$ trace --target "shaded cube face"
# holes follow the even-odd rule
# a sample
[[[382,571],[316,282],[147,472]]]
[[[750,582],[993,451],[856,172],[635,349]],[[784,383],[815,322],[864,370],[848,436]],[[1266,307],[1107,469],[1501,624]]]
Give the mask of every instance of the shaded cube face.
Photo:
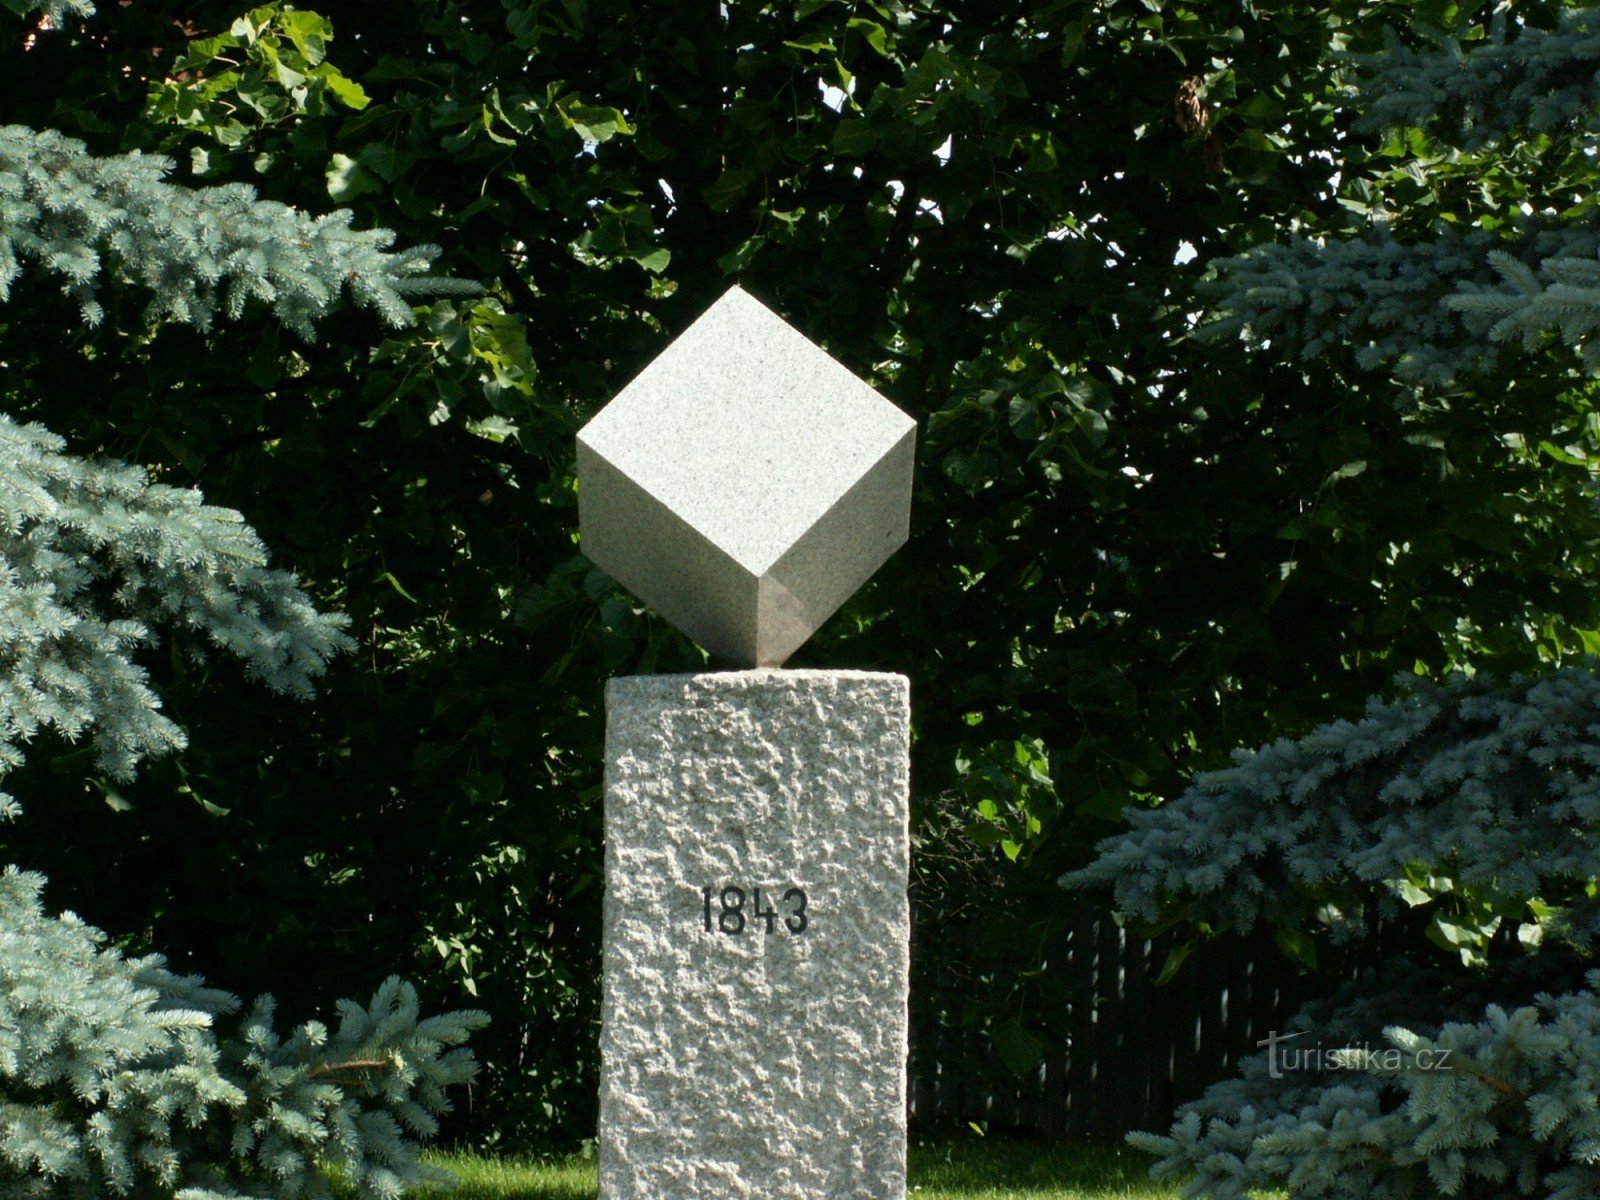
[[[581,549],[592,561],[711,653],[740,666],[780,665],[907,539],[915,422],[751,296],[736,287],[722,297],[580,431],[577,444]]]

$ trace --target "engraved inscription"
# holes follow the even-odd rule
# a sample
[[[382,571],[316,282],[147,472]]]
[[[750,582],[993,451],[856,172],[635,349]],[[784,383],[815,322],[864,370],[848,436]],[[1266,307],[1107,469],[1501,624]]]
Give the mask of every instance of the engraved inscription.
[[[803,934],[809,928],[808,897],[804,889],[792,886],[784,891],[779,902],[785,907],[781,910],[771,902],[771,888],[763,897],[763,888],[755,887],[749,893],[738,885],[729,885],[719,889],[709,885],[702,888],[704,931],[736,937],[763,927],[766,934],[774,934],[780,925],[793,935]]]

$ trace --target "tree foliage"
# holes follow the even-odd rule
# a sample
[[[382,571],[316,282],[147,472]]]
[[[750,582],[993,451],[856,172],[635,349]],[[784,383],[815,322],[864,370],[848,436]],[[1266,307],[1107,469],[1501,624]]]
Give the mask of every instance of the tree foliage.
[[[91,325],[104,316],[96,297],[98,278],[108,268],[121,282],[142,284],[150,296],[145,321],[180,320],[206,330],[219,309],[238,319],[250,299],[267,302],[278,319],[308,340],[315,340],[314,321],[343,290],[397,327],[409,324],[413,316],[405,295],[475,292],[473,284],[424,275],[438,248],[426,245],[385,254],[392,235],[386,230],[351,231],[348,210],[312,217],[275,202],[259,200],[248,185],[189,190],[162,181],[173,165],[168,159],[131,154],[107,159],[88,156],[81,144],[52,132],[0,126],[0,195],[5,233],[0,239],[0,298],[5,300],[26,259],[59,276]]]
[[[1129,1140],[1163,1157],[1153,1173],[1162,1178],[1185,1178],[1183,1195],[1244,1200],[1271,1186],[1311,1200],[1372,1196],[1385,1200],[1423,1200],[1441,1195],[1534,1196],[1572,1200],[1594,1195],[1600,1179],[1593,1161],[1600,973],[1592,973],[1584,990],[1536,996],[1530,1003],[1489,1004],[1470,1016],[1452,1020],[1421,1033],[1391,1025],[1379,1037],[1370,1021],[1359,1027],[1347,1014],[1340,1024],[1297,1022],[1302,1034],[1320,1034],[1334,1078],[1297,1086],[1272,1077],[1266,1061],[1245,1062],[1240,1079],[1215,1086],[1199,1101],[1186,1107],[1168,1136],[1137,1135]],[[1391,1016],[1401,991],[1386,996]],[[1340,1037],[1363,1040],[1339,1051]]]
[[[1593,662],[1496,686],[1485,677],[1398,681],[1399,700],[1369,700],[1366,715],[1239,755],[1233,769],[1203,774],[1176,801],[1133,817],[1129,831],[1102,844],[1094,862],[1063,881],[1108,886],[1125,912],[1207,937],[1268,921],[1286,952],[1315,967],[1319,944],[1356,940],[1369,958],[1360,978],[1296,1018],[1287,1046],[1314,1046],[1330,1058],[1280,1071],[1279,1045],[1181,1111],[1169,1134],[1133,1139],[1162,1156],[1158,1174],[1190,1177],[1184,1195],[1237,1199],[1277,1186],[1298,1197],[1544,1196],[1576,1200],[1597,1188],[1595,1098],[1600,1089],[1600,974],[1593,967],[1600,868],[1595,847],[1600,684]],[[1369,227],[1263,246],[1220,263],[1212,293],[1231,314],[1210,332],[1242,327],[1259,346],[1306,359],[1345,358],[1402,380],[1404,409],[1486,408],[1485,395],[1548,372],[1568,380],[1574,421],[1562,443],[1539,442],[1538,453],[1590,474],[1597,265],[1592,203],[1594,63],[1600,46],[1591,10],[1563,10],[1546,27],[1504,15],[1466,30],[1468,43],[1364,58],[1356,98],[1366,101],[1365,128],[1388,136],[1349,187]],[[1589,485],[1565,500],[1581,521],[1594,511]],[[1503,443],[1526,450],[1525,434],[1500,432]],[[1425,964],[1426,937],[1447,960]],[[1405,160],[1398,171],[1378,169],[1384,157]]]
[[[953,979],[926,1019],[981,1037],[1018,1017],[1044,1046],[1064,981],[1037,968],[1037,948],[1074,899],[1053,884],[1130,805],[1173,794],[1235,746],[1298,734],[1357,706],[1397,670],[1529,666],[1582,651],[1600,629],[1590,488],[1587,389],[1558,350],[1513,380],[1467,381],[1442,405],[1336,351],[1311,359],[1192,335],[1212,265],[1299,227],[1309,234],[1359,226],[1357,206],[1420,185],[1355,129],[1341,58],[1473,20],[1483,6],[1358,0],[955,3],[732,0],[719,15],[650,0],[601,5],[418,0],[303,10],[149,0],[4,46],[7,118],[83,141],[95,155],[163,155],[186,184],[249,184],[306,212],[347,205],[354,224],[441,246],[440,271],[487,281],[484,296],[434,301],[375,348],[360,312],[333,311],[310,346],[257,319],[143,336],[143,308],[108,294],[101,324],[42,342],[35,320],[76,318],[53,281],[25,276],[0,320],[3,406],[245,512],[323,602],[348,613],[360,652],[335,661],[315,715],[243,691],[216,705],[228,662],[148,661],[188,749],[147,769],[109,821],[92,768],[64,753],[29,762],[30,806],[14,837],[92,919],[205,955],[211,970],[308,1010],[394,970],[492,1010],[483,1138],[581,1137],[592,1125],[597,962],[602,680],[611,673],[694,668],[704,657],[589,568],[576,551],[571,439],[578,425],[736,279],[920,420],[913,540],[795,661],[903,670],[913,676],[919,816],[918,911],[942,936],[919,939],[919,979]],[[1559,153],[1467,161],[1425,177],[1439,211],[1479,217],[1478,166],[1504,204],[1561,192],[1585,164]],[[161,886],[136,890],[89,867],[112,854]],[[322,948],[327,974],[282,986],[305,945]],[[1550,25],[1559,6],[1532,4],[1526,20]]]
[[[1180,921],[1197,929],[1250,929],[1265,920],[1308,949],[1316,938],[1349,939],[1420,913],[1411,931],[1480,966],[1496,944],[1538,943],[1548,922],[1558,920],[1587,945],[1597,915],[1588,892],[1600,873],[1600,753],[1594,717],[1600,684],[1590,670],[1576,667],[1495,687],[1484,680],[1455,677],[1443,685],[1401,676],[1399,700],[1372,699],[1362,720],[1332,722],[1303,737],[1236,754],[1236,766],[1204,774],[1176,801],[1131,815],[1129,830],[1103,843],[1093,864],[1065,878],[1073,886],[1100,885],[1110,888],[1120,911],[1146,922]]]
[[[1379,55],[1362,56],[1349,101],[1361,114],[1356,131],[1389,135],[1381,156],[1405,160],[1388,173],[1398,186],[1384,199],[1374,182],[1364,181],[1362,211],[1370,224],[1355,237],[1328,233],[1266,244],[1220,262],[1211,294],[1227,315],[1208,328],[1212,337],[1243,329],[1252,341],[1284,335],[1307,357],[1348,345],[1365,368],[1392,366],[1401,378],[1429,387],[1448,387],[1462,373],[1493,371],[1500,345],[1513,340],[1536,351],[1554,330],[1568,346],[1582,346],[1584,367],[1593,374],[1600,363],[1592,334],[1600,324],[1600,240],[1590,187],[1600,131],[1594,117],[1600,91],[1600,16],[1591,8],[1560,10],[1548,30],[1499,14],[1464,44],[1454,39],[1423,48],[1394,45]],[[1465,212],[1439,204],[1439,192],[1480,180],[1480,196]]]
[[[0,1179],[8,1194],[24,1198],[173,1195],[182,1200],[330,1197],[329,1169],[344,1173],[363,1200],[393,1200],[415,1184],[448,1181],[448,1174],[419,1163],[416,1142],[437,1132],[437,1116],[451,1108],[446,1088],[471,1081],[477,1066],[463,1042],[488,1019],[470,1010],[420,1020],[415,989],[391,976],[365,1005],[343,1001],[337,1028],[306,1021],[285,1039],[274,1030],[275,1004],[270,996],[259,997],[229,1038],[216,1027],[240,1008],[238,998],[208,987],[200,977],[174,975],[159,955],[127,960],[73,914],[47,918],[39,904],[43,878],[9,868],[0,875],[0,1125]]]
[[[10,867],[0,873],[0,1190],[19,1196],[177,1195],[187,1200],[331,1196],[329,1170],[343,1172],[366,1200],[387,1200],[442,1174],[419,1165],[416,1139],[436,1134],[450,1086],[472,1080],[477,1064],[462,1043],[489,1018],[472,1009],[421,1020],[415,988],[392,975],[366,1006],[344,1001],[337,1031],[311,1021],[281,1039],[271,996],[260,997],[230,1039],[216,1033],[215,1020],[238,1009],[236,998],[169,971],[156,954],[129,960],[76,916],[46,917],[40,897],[45,878]],[[153,644],[157,628],[175,626],[195,661],[207,642],[226,651],[272,690],[306,697],[331,656],[354,646],[340,618],[322,615],[291,574],[267,569],[265,547],[236,511],[205,505],[198,490],[154,483],[146,470],[66,455],[61,437],[0,414],[0,772],[21,766],[25,744],[90,740],[96,770],[118,784],[131,780],[139,759],[183,748],[183,730],[164,715],[137,652]],[[159,338],[158,322],[177,317],[205,330],[219,306],[237,319],[251,298],[269,301],[278,319],[307,333],[343,291],[401,325],[412,318],[399,296],[430,283],[418,274],[432,250],[380,254],[391,234],[349,235],[349,213],[315,223],[240,186],[192,192],[162,182],[163,161],[94,158],[60,135],[0,127],[0,299],[9,299],[24,266],[60,275],[89,325],[101,320],[100,285],[143,284],[153,295],[139,324],[119,327],[120,337]],[[16,802],[0,793],[0,821],[19,817]],[[34,320],[32,337],[61,336]]]
[[[139,759],[183,747],[184,733],[159,711],[159,702],[133,652],[153,641],[156,629],[171,625],[189,636],[189,652],[199,654],[207,642],[231,653],[272,690],[309,698],[312,680],[335,653],[353,648],[342,618],[319,613],[291,574],[266,568],[267,550],[237,512],[205,505],[197,491],[152,484],[143,470],[118,464],[94,464],[62,453],[63,441],[36,425],[20,426],[0,414],[0,641],[5,665],[0,678],[0,762],[8,769],[22,763],[24,745],[50,729],[72,743],[91,736],[99,768],[119,784],[131,780]],[[0,794],[0,812],[15,817],[15,802]]]
[[[1399,700],[1372,703],[1360,722],[1341,721],[1239,757],[1230,770],[1203,774],[1178,800],[1135,816],[1130,830],[1103,843],[1096,861],[1064,882],[1113,886],[1120,909],[1145,922],[1173,922],[1211,937],[1270,920],[1286,950],[1315,966],[1319,941],[1362,938],[1376,959],[1358,982],[1296,1018],[1286,1039],[1180,1112],[1169,1134],[1132,1139],[1161,1155],[1157,1177],[1189,1177],[1184,1196],[1239,1200],[1273,1187],[1310,1200],[1475,1195],[1580,1198],[1598,1187],[1596,1098],[1600,1068],[1600,971],[1592,970],[1600,909],[1600,727],[1594,720],[1600,686],[1593,663],[1502,685],[1457,677],[1441,685],[1409,680]],[[1430,965],[1425,938],[1448,958]],[[1298,1050],[1290,1071],[1275,1056]]]

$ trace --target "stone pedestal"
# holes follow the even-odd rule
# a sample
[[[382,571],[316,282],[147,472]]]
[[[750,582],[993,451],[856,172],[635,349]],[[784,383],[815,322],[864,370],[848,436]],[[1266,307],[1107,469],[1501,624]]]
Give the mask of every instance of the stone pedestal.
[[[604,944],[600,1174],[600,1200],[904,1200],[908,955],[908,681],[902,676],[861,671],[754,671],[613,679],[607,690]]]

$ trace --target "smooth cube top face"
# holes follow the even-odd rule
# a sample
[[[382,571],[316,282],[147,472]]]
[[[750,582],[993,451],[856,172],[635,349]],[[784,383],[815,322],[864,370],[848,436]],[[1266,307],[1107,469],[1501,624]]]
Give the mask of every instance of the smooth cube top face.
[[[734,287],[680,336],[578,433],[580,535],[585,555],[712,653],[744,666],[778,666],[907,539],[915,422],[755,299]]]

